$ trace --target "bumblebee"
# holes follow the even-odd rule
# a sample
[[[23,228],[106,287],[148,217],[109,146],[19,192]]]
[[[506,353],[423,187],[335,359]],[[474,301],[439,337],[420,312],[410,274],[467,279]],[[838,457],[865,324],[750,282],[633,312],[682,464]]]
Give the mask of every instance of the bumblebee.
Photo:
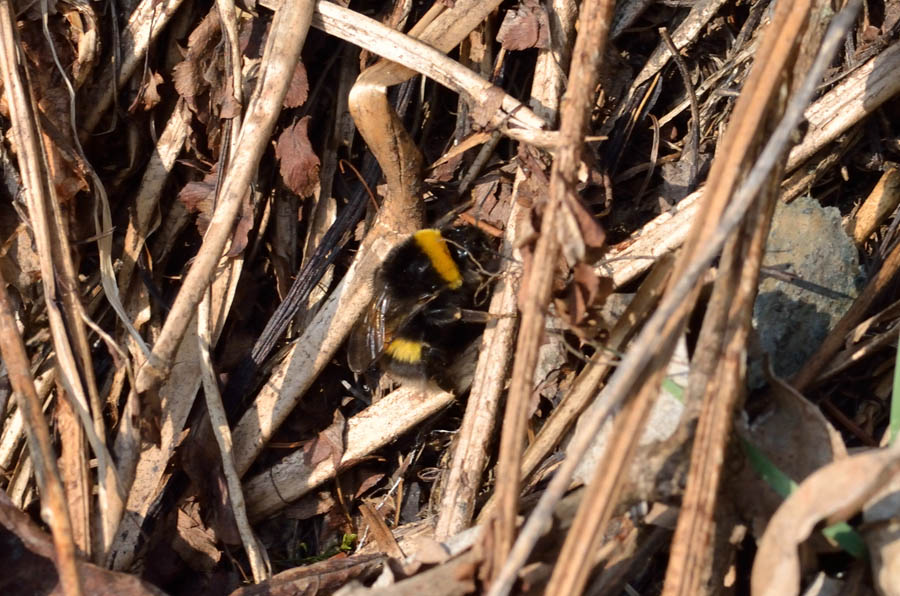
[[[433,380],[444,389],[452,387],[452,380],[446,378],[445,372],[452,359],[461,352],[477,333],[471,323],[486,321],[486,313],[476,311],[478,299],[492,276],[487,268],[492,266],[492,250],[487,236],[475,226],[465,225],[446,229],[423,229],[416,232],[390,252],[374,279],[375,295],[360,325],[351,333],[348,344],[348,359],[350,367],[355,373],[365,372],[374,363],[397,378],[408,380]]]

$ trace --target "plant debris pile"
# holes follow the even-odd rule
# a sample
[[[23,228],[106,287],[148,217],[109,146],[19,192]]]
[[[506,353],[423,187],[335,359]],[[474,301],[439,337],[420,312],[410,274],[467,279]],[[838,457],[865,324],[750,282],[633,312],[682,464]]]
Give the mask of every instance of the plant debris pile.
[[[436,2],[136,0],[124,3],[0,0],[0,355],[0,559],[7,569],[0,586],[11,593],[224,594],[505,594],[900,593],[898,507],[900,400],[898,272],[900,268],[900,1],[448,0]]]

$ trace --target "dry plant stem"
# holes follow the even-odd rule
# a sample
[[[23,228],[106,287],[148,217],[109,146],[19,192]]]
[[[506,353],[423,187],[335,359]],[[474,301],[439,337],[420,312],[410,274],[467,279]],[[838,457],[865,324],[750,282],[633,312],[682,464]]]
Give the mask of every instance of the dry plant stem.
[[[500,109],[491,116],[489,126],[501,128],[504,134],[521,141],[546,146],[552,142],[552,137],[539,130],[545,126],[545,122],[520,102],[442,53],[451,50],[462,39],[500,3],[495,0],[480,2],[473,0],[456,4],[430,26],[420,32],[414,28],[409,35],[404,35],[360,14],[327,1],[321,0],[317,3],[313,25],[327,33],[366,49],[395,63],[393,67],[383,66],[378,80],[374,79],[375,73],[362,80],[368,84],[387,86],[400,83],[418,72],[455,91],[469,95],[477,104],[486,103],[496,95],[500,100]],[[454,19],[446,19],[446,14],[454,14]]]
[[[448,538],[468,527],[474,514],[475,504],[494,431],[501,394],[505,387],[508,365],[514,341],[517,320],[508,316],[515,313],[519,281],[509,266],[496,285],[489,312],[500,317],[483,334],[479,360],[445,484],[435,534],[439,540]],[[556,0],[547,6],[554,46],[539,53],[532,86],[532,104],[537,114],[549,122],[554,122],[564,79],[564,69],[568,64],[577,8],[573,0]],[[524,210],[515,198],[526,173],[520,168],[516,172],[511,210],[505,230],[505,242],[501,253],[519,261],[513,249],[517,235],[517,224]]]
[[[29,360],[17,326],[14,313],[7,291],[7,283],[0,273],[0,349],[19,408],[23,415],[30,453],[34,465],[37,482],[41,496],[41,517],[49,526],[52,534],[56,556],[55,561],[62,591],[65,595],[78,595],[82,593],[81,583],[76,564],[76,551],[69,514],[48,427],[42,411],[41,401],[36,390]],[[8,4],[4,2],[3,13],[8,15]]]
[[[567,490],[574,471],[610,411],[621,403],[645,374],[655,355],[671,350],[671,338],[681,330],[686,310],[685,305],[692,302],[698,280],[721,249],[728,237],[742,219],[775,166],[792,133],[799,122],[820,78],[820,72],[811,71],[802,88],[792,99],[783,117],[756,161],[717,222],[712,223],[702,243],[697,243],[690,261],[684,265],[682,274],[671,277],[671,286],[609,381],[602,397],[603,407],[589,412],[583,420],[584,432],[576,435],[567,450],[567,458],[559,468],[524,526],[500,575],[489,592],[492,596],[507,594],[512,587],[518,570],[525,562],[534,545],[551,520],[553,508]],[[772,43],[764,43],[757,61],[737,105],[720,152],[724,157],[713,164],[712,173],[718,177],[725,175],[733,176],[739,169],[732,165],[731,147],[749,149],[756,124],[763,117],[766,91],[759,89],[758,80],[769,81],[778,80],[766,71]],[[712,174],[706,193],[722,193],[723,181],[713,179]],[[896,258],[900,265],[900,248]],[[697,222],[702,233],[704,224]]]
[[[241,483],[235,467],[232,449],[232,439],[210,354],[210,307],[211,297],[208,292],[199,305],[197,320],[198,329],[197,333],[201,363],[201,371],[209,421],[217,442],[222,460],[223,472],[227,485],[227,495],[230,502],[236,525],[250,563],[254,581],[258,583],[268,578],[270,574],[260,550],[260,543],[256,540],[248,519]]]
[[[453,403],[454,397],[451,393],[437,391],[425,393],[415,388],[401,387],[347,421],[345,436],[345,449],[341,456],[339,466],[336,471],[334,459],[329,456],[318,462],[311,462],[304,450],[297,450],[268,469],[245,481],[245,494],[249,516],[253,519],[258,519],[276,512],[314,488],[334,477],[336,472],[357,463],[377,449],[394,440],[429,417]]]
[[[125,519],[120,523],[114,543],[107,557],[107,566],[120,570],[130,569],[135,555],[142,543],[141,526],[146,516],[165,485],[164,479],[167,473],[167,464],[182,437],[182,433],[201,384],[200,358],[196,322],[192,321],[175,357],[177,365],[159,391],[162,417],[160,421],[160,444],[146,446],[138,461],[128,498]],[[240,260],[223,257],[217,266],[215,280],[211,287],[213,295],[211,310],[214,316],[212,327],[212,343],[216,341],[224,325],[228,308],[239,273],[236,268]]]
[[[787,171],[791,171],[811,157],[820,149],[837,138],[845,131],[874,111],[883,103],[900,92],[900,76],[896,76],[900,69],[900,40],[860,67],[806,110],[805,115],[809,125],[807,133],[803,140],[789,153]]]
[[[672,546],[663,593],[669,596],[678,594],[689,595],[706,593],[712,569],[715,541],[715,512],[719,485],[734,412],[743,397],[745,349],[758,282],[759,269],[777,196],[777,184],[771,184],[766,199],[755,206],[756,214],[746,220],[741,230],[725,247],[713,293],[701,333],[700,343],[706,340],[707,363],[715,369],[709,377],[702,376],[700,388],[695,385],[694,366],[699,350],[692,361],[689,393],[701,393],[702,407],[693,447],[687,485]],[[703,338],[707,323],[719,316],[721,325],[711,325],[716,329]],[[687,403],[698,403],[687,392]]]
[[[815,153],[859,122],[900,90],[900,77],[895,76],[900,68],[900,42],[894,44],[862,66],[840,84],[809,107],[805,113],[810,124],[807,136],[789,154],[786,172],[795,169]],[[696,212],[699,198],[704,189],[686,197],[676,207],[675,213],[662,213],[636,234],[634,242],[611,256],[610,264],[602,269],[612,276],[616,287],[628,283],[647,270],[657,255],[676,249],[686,238],[688,225]]]
[[[689,143],[682,151],[682,156],[690,160],[690,177],[687,186],[688,191],[693,190],[696,185],[698,173],[700,126],[701,126],[698,101],[692,83],[689,70],[674,43],[666,28],[662,27],[658,30],[670,53],[682,77],[686,93],[690,101],[691,115],[691,123]]]
[[[18,39],[10,6],[4,5],[5,10],[0,9],[0,42],[3,80],[19,157],[19,166],[41,265],[41,275],[48,317],[60,374],[59,378],[98,460],[101,530],[107,530],[110,526],[108,504],[119,497],[114,468],[105,445],[105,433],[87,337],[83,322],[83,312],[66,229],[57,204],[53,186],[48,183],[46,153],[56,150],[45,136],[46,145],[42,144],[42,132],[38,124],[38,111],[32,98],[24,63],[19,60]],[[92,546],[88,540],[80,546],[89,553]],[[86,526],[84,535],[88,538],[90,528]]]
[[[421,155],[387,101],[385,87],[411,78],[415,73],[399,65],[381,61],[361,74],[350,93],[349,108],[359,129],[385,173],[388,191],[377,217],[358,251],[359,256],[336,289],[326,301],[282,364],[272,374],[252,406],[235,427],[235,455],[239,473],[243,474],[321,370],[337,350],[372,296],[371,280],[377,266],[395,244],[419,227],[423,219],[423,204],[417,191],[421,186]],[[497,2],[482,3],[476,0],[466,0],[441,13],[442,5],[431,10],[409,32],[441,49],[451,49],[494,9]]]
[[[187,136],[190,113],[184,101],[179,99],[150,157],[149,162],[144,171],[137,195],[133,201],[135,207],[133,216],[129,220],[124,242],[122,263],[117,278],[117,284],[123,293],[127,292],[131,281],[131,277],[147,238],[151,234],[150,226],[159,208],[159,199],[165,180],[170,172]]]
[[[120,63],[117,70],[111,58],[98,76],[95,86],[96,91],[85,104],[89,108],[82,123],[82,137],[88,135],[98,124],[102,116],[113,102],[114,95],[131,77],[144,62],[144,57],[148,49],[181,5],[183,0],[142,0],[129,17],[127,24],[121,33]]]
[[[528,282],[523,289],[523,312],[510,388],[503,421],[498,467],[496,499],[498,504],[493,540],[494,549],[492,558],[495,570],[505,561],[515,537],[524,431],[533,384],[533,376],[546,318],[545,313],[561,248],[558,227],[565,217],[566,203],[578,200],[575,189],[583,144],[583,137],[589,118],[604,53],[614,2],[608,0],[586,1],[582,6],[578,21],[579,32],[574,48],[568,88],[562,100],[560,140],[551,173],[549,201],[542,215],[541,235],[537,242]]]
[[[584,410],[597,396],[597,388],[613,366],[613,354],[623,349],[626,343],[650,314],[663,293],[674,259],[672,254],[661,256],[657,264],[640,287],[636,295],[611,332],[604,351],[599,351],[595,354],[575,380],[571,389],[551,414],[532,443],[527,448],[523,456],[521,474],[523,480],[527,479],[558,444]],[[479,521],[488,518],[496,508],[496,499],[493,495],[480,512]]]
[[[650,367],[656,369],[640,391],[626,406],[616,421],[610,444],[605,452],[602,465],[598,465],[596,472],[586,489],[571,528],[567,535],[546,591],[550,595],[581,594],[593,567],[594,555],[605,540],[603,528],[611,516],[637,444],[631,437],[640,435],[658,392],[658,387],[665,375],[670,349],[662,349],[665,358],[655,358]]]
[[[857,212],[852,216],[845,227],[857,246],[861,246],[896,208],[900,203],[900,169],[892,167],[883,173],[877,184],[864,201]]]
[[[312,15],[312,0],[284,3],[275,15],[266,42],[259,81],[249,103],[245,120],[237,144],[242,159],[234,161],[222,184],[218,203],[201,246],[166,319],[150,358],[139,371],[136,385],[140,393],[156,387],[169,371],[173,356],[198,305],[215,272],[215,267],[231,234],[236,217],[282,107],[282,103],[302,48]]]
[[[777,166],[771,177],[764,200],[756,207],[756,216],[746,221],[742,230],[727,246],[693,360],[686,401],[693,404],[702,398],[702,409],[693,448],[687,487],[674,539],[663,593],[669,596],[705,593],[712,568],[715,525],[714,520],[720,477],[734,412],[743,393],[742,365],[759,271],[782,170]],[[794,11],[774,32],[781,37],[769,60],[782,64],[782,73],[810,74],[804,82],[810,91],[823,72],[854,19],[858,3],[852,3],[836,18],[814,66],[806,73],[809,63],[801,63],[802,57],[818,47],[820,26],[807,26],[811,16],[815,21],[821,7],[794,4]],[[795,112],[806,104],[794,101]],[[802,91],[798,95],[804,103],[808,99]],[[776,103],[772,111],[780,110]]]

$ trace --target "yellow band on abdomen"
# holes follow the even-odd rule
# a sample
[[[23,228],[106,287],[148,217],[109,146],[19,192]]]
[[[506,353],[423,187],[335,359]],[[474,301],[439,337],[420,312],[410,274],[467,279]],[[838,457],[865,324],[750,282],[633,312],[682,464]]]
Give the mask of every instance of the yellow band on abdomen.
[[[438,229],[423,229],[414,234],[415,241],[430,260],[432,265],[442,279],[446,281],[450,289],[458,289],[462,284],[463,280],[457,265],[451,256],[444,239]]]
[[[417,363],[422,360],[423,342],[399,338],[390,342],[385,350],[386,354],[398,362],[411,363]]]

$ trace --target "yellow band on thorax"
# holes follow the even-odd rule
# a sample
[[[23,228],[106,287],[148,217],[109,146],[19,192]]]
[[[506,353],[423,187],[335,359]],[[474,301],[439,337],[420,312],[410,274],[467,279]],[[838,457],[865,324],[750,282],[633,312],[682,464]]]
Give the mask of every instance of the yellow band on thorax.
[[[390,342],[385,349],[385,353],[392,358],[400,362],[411,363],[419,363],[422,359],[423,342],[399,338]]]
[[[461,274],[447,247],[446,243],[439,230],[435,229],[423,229],[414,234],[415,241],[430,260],[432,265],[442,279],[446,281],[450,289],[458,289],[463,283]]]

